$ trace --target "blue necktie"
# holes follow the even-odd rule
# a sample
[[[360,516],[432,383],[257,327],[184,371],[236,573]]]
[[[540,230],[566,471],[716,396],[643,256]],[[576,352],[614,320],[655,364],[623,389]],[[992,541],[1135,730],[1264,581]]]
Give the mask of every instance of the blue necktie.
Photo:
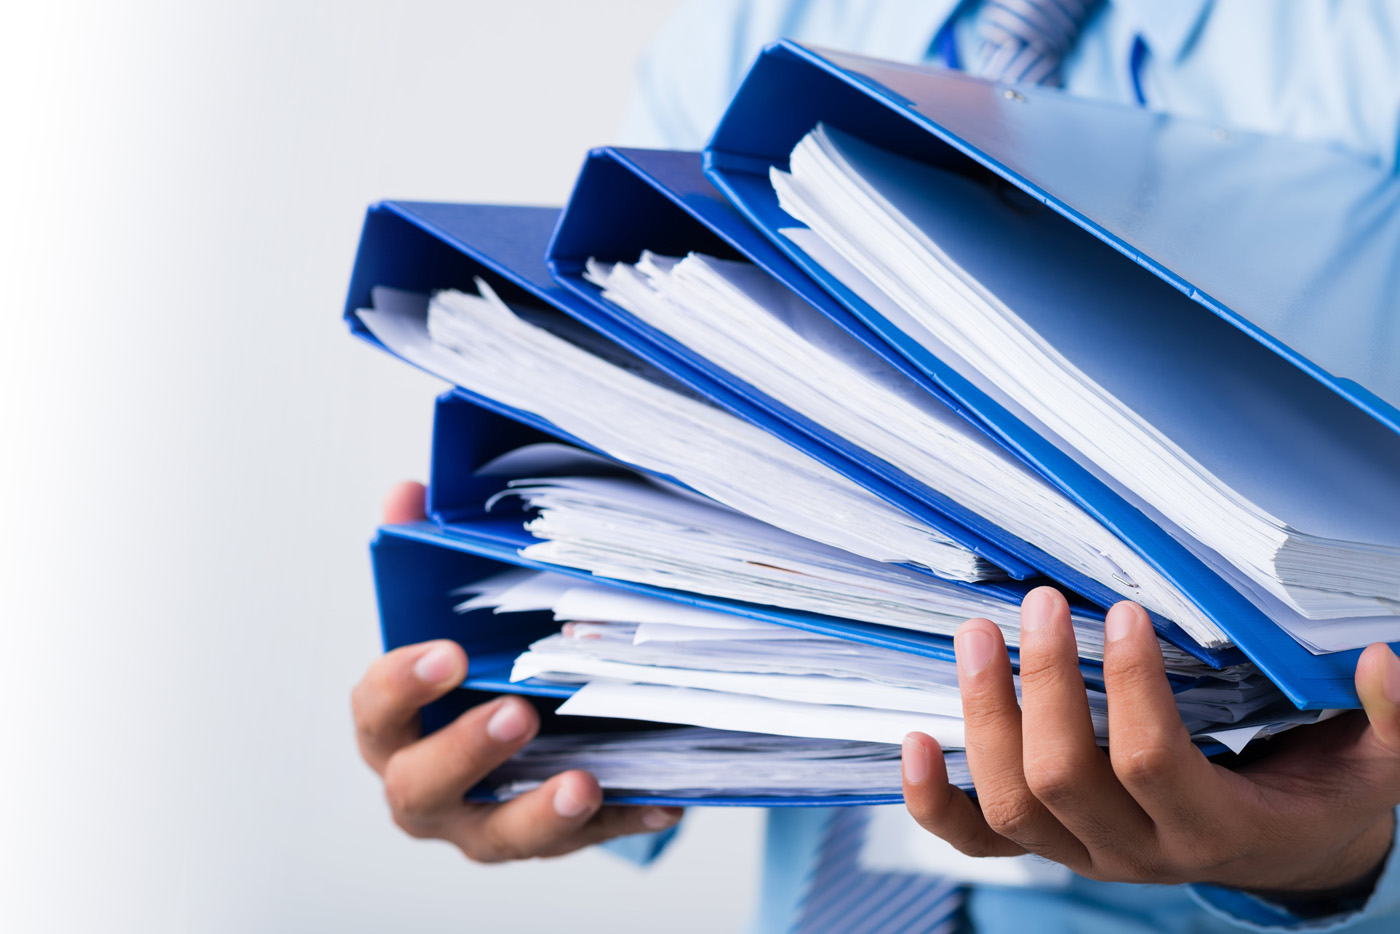
[[[1062,84],[1061,66],[1064,58],[1075,44],[1084,25],[1099,0],[983,0],[976,12],[975,29],[981,44],[972,73],[997,81],[1057,87]]]
[[[805,888],[793,934],[952,934],[962,926],[963,887],[944,878],[922,874],[866,872],[860,865],[859,854],[865,840],[869,814],[865,807],[836,807],[825,830],[820,851]]]
[[[953,934],[964,927],[964,886],[948,879],[927,874],[866,872],[861,868],[858,855],[865,840],[869,811],[858,807],[836,808],[825,829],[822,845],[799,906],[799,918],[791,934]],[[1062,84],[1061,64],[1099,0],[983,0],[976,12],[976,31],[981,44],[976,65],[970,72],[997,81],[1053,86]]]

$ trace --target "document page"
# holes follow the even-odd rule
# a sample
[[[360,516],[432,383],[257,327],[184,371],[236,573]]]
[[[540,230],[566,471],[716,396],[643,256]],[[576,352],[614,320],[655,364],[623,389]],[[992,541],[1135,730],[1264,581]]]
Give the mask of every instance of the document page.
[[[915,563],[953,580],[975,580],[1001,576],[998,570],[935,530],[901,512],[830,469],[766,433],[718,409],[617,366],[518,316],[479,279],[480,296],[448,291],[433,298],[384,288],[374,289],[375,308],[359,311],[362,322],[391,350],[425,369],[488,398],[534,413],[626,463],[673,477],[726,505],[787,530],[878,561]],[[536,318],[549,312],[535,308]]]
[[[846,442],[854,444],[902,472],[916,491],[919,485],[941,494],[1119,594],[1177,621],[1203,645],[1223,645],[1224,634],[1177,593],[1176,588],[1100,522],[952,412],[942,401],[917,385],[826,316],[754,264],[694,254],[679,259],[645,253],[636,264],[589,262],[589,278],[604,289],[604,297]]]
[[[1337,620],[1336,631],[1375,634],[1361,618],[1400,618],[1400,437],[1220,319],[1055,216],[960,176],[891,156],[834,130],[819,127],[793,152],[792,175],[775,172],[772,179],[784,207],[905,312],[909,337],[951,349],[981,384],[990,381],[1067,449],[1162,516],[1205,558],[1217,556],[1302,620]],[[1305,623],[1289,629],[1306,644],[1329,641]]]

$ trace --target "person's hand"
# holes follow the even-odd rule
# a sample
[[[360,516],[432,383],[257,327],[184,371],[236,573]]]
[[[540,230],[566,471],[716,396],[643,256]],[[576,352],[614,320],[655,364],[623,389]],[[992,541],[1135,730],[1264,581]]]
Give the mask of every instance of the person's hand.
[[[676,824],[682,812],[675,808],[601,806],[602,793],[593,775],[575,770],[556,775],[540,787],[502,804],[467,803],[462,797],[473,786],[533,738],[540,724],[532,705],[518,697],[500,697],[465,712],[451,724],[427,737],[420,737],[418,709],[461,685],[469,663],[461,647],[449,639],[398,648],[375,661],[351,696],[360,751],[366,762],[381,776],[395,823],[413,837],[449,840],[471,859],[488,862],[564,854],[617,836],[661,830]],[[396,487],[385,501],[384,518],[389,524],[423,518],[423,486],[406,482]]]
[[[1021,705],[1013,690],[1012,671],[1000,630],[986,619],[969,620],[954,639],[966,726],[968,760],[979,802],[949,784],[938,743],[922,733],[910,733],[902,750],[906,807],[922,826],[970,856],[1002,856],[1033,852],[1093,879],[1144,883],[1211,883],[1290,899],[1368,893],[1394,832],[1392,808],[1400,801],[1400,662],[1385,645],[1372,645],[1362,654],[1355,679],[1365,709],[1277,737],[1265,755],[1233,771],[1212,763],[1191,742],[1173,701],[1158,643],[1146,613],[1134,603],[1119,603],[1107,614],[1105,670],[1109,717],[1109,752],[1096,746],[1067,605],[1055,590],[1041,587],[1022,603]]]

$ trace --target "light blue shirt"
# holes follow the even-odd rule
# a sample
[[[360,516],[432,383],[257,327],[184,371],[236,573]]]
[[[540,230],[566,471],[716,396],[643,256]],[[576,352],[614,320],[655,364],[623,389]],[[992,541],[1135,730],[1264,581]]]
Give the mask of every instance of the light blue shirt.
[[[1111,0],[1092,17],[1064,65],[1066,92],[1129,104],[1140,102],[1150,109],[1206,118],[1229,126],[1328,141],[1365,154],[1394,172],[1400,164],[1400,3],[1386,0]],[[640,63],[636,90],[618,140],[619,144],[695,150],[703,146],[748,67],[764,45],[780,37],[902,61],[942,61],[932,42],[951,18],[961,60],[975,60],[969,3],[943,0],[702,0],[685,5],[665,26]],[[1144,52],[1133,55],[1139,39]]]
[[[1400,3],[1383,0],[1111,0],[1092,17],[1063,67],[1067,93],[1208,119],[1231,126],[1321,140],[1361,153],[1394,172],[1400,164]],[[897,60],[943,62],[937,39],[948,29],[959,60],[973,61],[976,51],[969,12],[975,4],[947,0],[702,0],[684,6],[664,28],[641,62],[638,85],[619,140],[624,145],[701,149],[751,62],[763,46],[779,37]],[[977,886],[968,895],[968,911],[979,932],[1189,932],[1344,929],[1358,933],[1400,930],[1400,859],[1391,859],[1366,906],[1351,914],[1308,921],[1247,895],[1210,886],[1141,886],[1099,883],[1077,877],[1067,890]],[[826,817],[821,808],[770,810],[763,893],[756,931],[785,932],[794,921]],[[670,835],[617,842],[616,848],[648,860],[670,839]]]

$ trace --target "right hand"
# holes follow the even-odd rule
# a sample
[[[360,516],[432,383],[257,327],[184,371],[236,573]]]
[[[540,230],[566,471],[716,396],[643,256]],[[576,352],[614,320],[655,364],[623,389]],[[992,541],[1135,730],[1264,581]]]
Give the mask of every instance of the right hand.
[[[451,841],[473,860],[487,862],[560,855],[618,836],[667,829],[681,818],[680,808],[602,806],[602,792],[595,778],[586,772],[573,770],[558,774],[539,787],[501,804],[465,802],[464,794],[534,737],[539,727],[538,714],[520,697],[504,696],[468,710],[449,725],[427,737],[419,736],[419,708],[459,687],[468,671],[466,653],[453,641],[441,640],[398,648],[375,661],[351,696],[361,756],[382,778],[395,823],[411,836]],[[422,518],[423,488],[417,484],[400,484],[386,500],[384,520],[392,524]]]

